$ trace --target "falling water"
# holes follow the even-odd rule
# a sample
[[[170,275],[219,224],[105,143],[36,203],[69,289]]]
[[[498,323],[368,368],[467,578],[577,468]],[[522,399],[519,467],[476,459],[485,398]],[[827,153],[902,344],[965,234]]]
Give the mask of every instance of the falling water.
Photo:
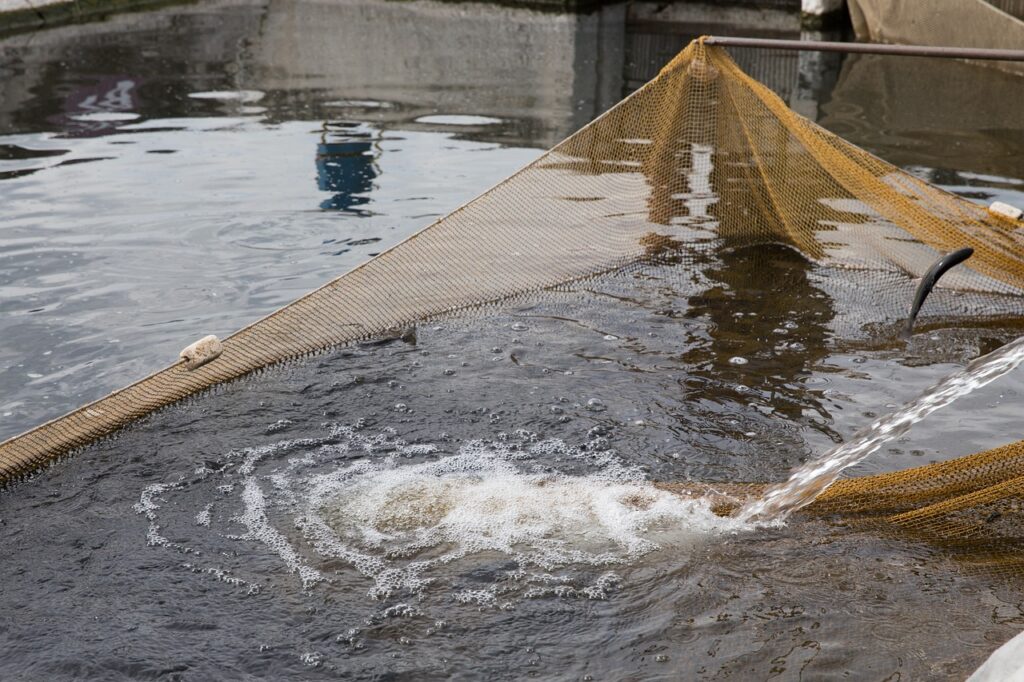
[[[858,463],[876,451],[884,444],[906,433],[916,423],[935,411],[1013,370],[1024,360],[1024,336],[972,362],[967,367],[948,376],[928,389],[918,398],[906,404],[896,411],[880,418],[856,433],[852,440],[832,449],[824,456],[797,469],[785,483],[773,487],[761,498],[744,506],[738,515],[741,520],[781,520],[793,512],[807,505],[836,480],[844,469]]]

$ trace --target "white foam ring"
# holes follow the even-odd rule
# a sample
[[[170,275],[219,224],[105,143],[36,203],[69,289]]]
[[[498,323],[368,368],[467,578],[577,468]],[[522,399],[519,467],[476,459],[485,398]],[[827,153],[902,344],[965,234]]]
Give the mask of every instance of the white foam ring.
[[[307,590],[352,569],[368,579],[368,594],[376,600],[447,593],[454,602],[511,607],[518,598],[561,597],[605,598],[622,580],[616,571],[665,546],[685,552],[698,539],[743,528],[736,520],[715,517],[704,500],[682,498],[656,488],[614,452],[572,447],[559,440],[542,440],[527,432],[465,443],[451,455],[434,445],[405,443],[389,429],[373,434],[351,427],[331,427],[326,438],[291,440],[229,453],[218,466],[201,466],[190,480],[146,487],[135,509],[150,521],[150,544],[178,551],[203,553],[195,546],[222,538],[261,545],[279,558]],[[184,521],[174,534],[197,536],[194,543],[169,543],[161,533],[162,524],[170,524],[172,506]],[[190,570],[216,575],[224,568],[191,564]],[[558,472],[559,467],[587,473],[574,475]],[[255,585],[256,575],[238,584]]]

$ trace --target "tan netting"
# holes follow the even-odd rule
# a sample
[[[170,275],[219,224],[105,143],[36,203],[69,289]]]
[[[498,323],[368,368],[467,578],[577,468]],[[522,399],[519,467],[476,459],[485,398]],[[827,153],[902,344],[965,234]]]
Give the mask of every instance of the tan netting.
[[[1024,440],[964,457],[902,471],[838,480],[798,513],[798,518],[822,518],[838,522],[855,530],[891,532],[936,546],[956,561],[961,568],[991,576],[1019,576],[1024,566]],[[728,484],[662,483],[660,487],[682,495],[709,498],[716,513],[731,515],[743,504],[761,496],[768,488],[767,484],[739,483]]]
[[[380,256],[226,339],[222,356],[195,370],[177,364],[66,416],[0,444],[0,482],[18,476],[184,396],[277,362],[336,345],[387,334],[435,315],[474,307],[710,244],[786,242],[823,265],[856,269],[854,280],[875,282],[876,305],[906,306],[904,290],[892,293],[899,301],[882,301],[894,276],[921,276],[942,252],[971,245],[976,255],[942,280],[957,295],[929,305],[945,314],[991,315],[1021,312],[1024,290],[1024,239],[1021,223],[988,213],[987,209],[944,192],[876,158],[793,113],[772,92],[743,73],[723,50],[696,41],[678,55],[657,77],[620,104],[494,188]],[[989,539],[988,551],[1001,551],[1019,541],[1019,501],[1024,485],[1024,447],[1018,444],[931,467],[836,483],[806,513],[878,519],[888,526],[958,542]]]

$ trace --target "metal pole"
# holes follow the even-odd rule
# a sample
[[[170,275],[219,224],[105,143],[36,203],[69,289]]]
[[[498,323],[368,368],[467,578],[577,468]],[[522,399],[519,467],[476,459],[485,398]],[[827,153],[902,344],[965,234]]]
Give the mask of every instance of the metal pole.
[[[925,46],[915,45],[895,45],[870,43],[788,40],[714,36],[709,36],[704,39],[704,44],[737,47],[770,48],[774,49],[876,54],[904,56],[933,57],[1012,61],[1024,61],[1024,50]]]

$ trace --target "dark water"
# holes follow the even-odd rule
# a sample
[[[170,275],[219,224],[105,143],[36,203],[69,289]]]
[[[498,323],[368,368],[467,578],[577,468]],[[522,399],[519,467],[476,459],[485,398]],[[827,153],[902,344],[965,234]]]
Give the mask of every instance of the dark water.
[[[887,401],[908,398],[920,383],[952,366],[905,367],[895,351],[837,352],[826,300],[812,278],[822,276],[796,253],[781,249],[735,251],[695,271],[691,264],[613,275],[572,290],[548,293],[478,319],[442,320],[418,327],[416,343],[395,342],[344,349],[262,373],[162,412],[9,490],[0,500],[4,545],[4,678],[208,679],[226,677],[295,678],[702,679],[961,678],[1024,623],[1018,587],[966,576],[929,546],[800,521],[782,528],[754,529],[714,517],[705,506],[656,491],[648,481],[776,481],[798,463],[849,432]],[[898,469],[998,441],[1014,426],[1021,379],[1012,377],[965,399],[956,413],[941,414],[881,459]],[[947,353],[972,356],[993,332],[936,332]],[[732,335],[742,328],[765,338],[780,328],[786,344],[739,346]],[[705,302],[727,281],[736,298],[729,317]],[[821,304],[790,311],[791,297],[818,299]],[[750,310],[751,298],[779,301]]]
[[[169,409],[1,494],[0,679],[462,678],[621,679],[958,679],[1024,625],[1020,586],[964,576],[934,548],[802,522],[768,530],[736,526],[653,488],[650,481],[775,481],[963,363],[1017,335],[1014,329],[937,328],[907,346],[897,343],[863,284],[781,247],[730,249],[725,245],[694,261],[621,273],[471,317],[421,324],[414,344],[398,341],[338,350],[241,380]],[[488,187],[639,85],[700,27],[637,19],[618,6],[587,16],[550,15],[477,5],[288,2],[192,4],[0,41],[0,436],[11,435],[169,363],[184,344],[206,333],[225,335],[377,253]],[[925,60],[756,58],[736,57],[801,111],[873,152],[979,201],[1024,202],[1024,122],[1003,95],[1020,83],[990,68]],[[1016,440],[1024,378],[1012,374],[935,415],[856,472],[902,469]],[[956,83],[938,104],[932,94],[944,83]]]

